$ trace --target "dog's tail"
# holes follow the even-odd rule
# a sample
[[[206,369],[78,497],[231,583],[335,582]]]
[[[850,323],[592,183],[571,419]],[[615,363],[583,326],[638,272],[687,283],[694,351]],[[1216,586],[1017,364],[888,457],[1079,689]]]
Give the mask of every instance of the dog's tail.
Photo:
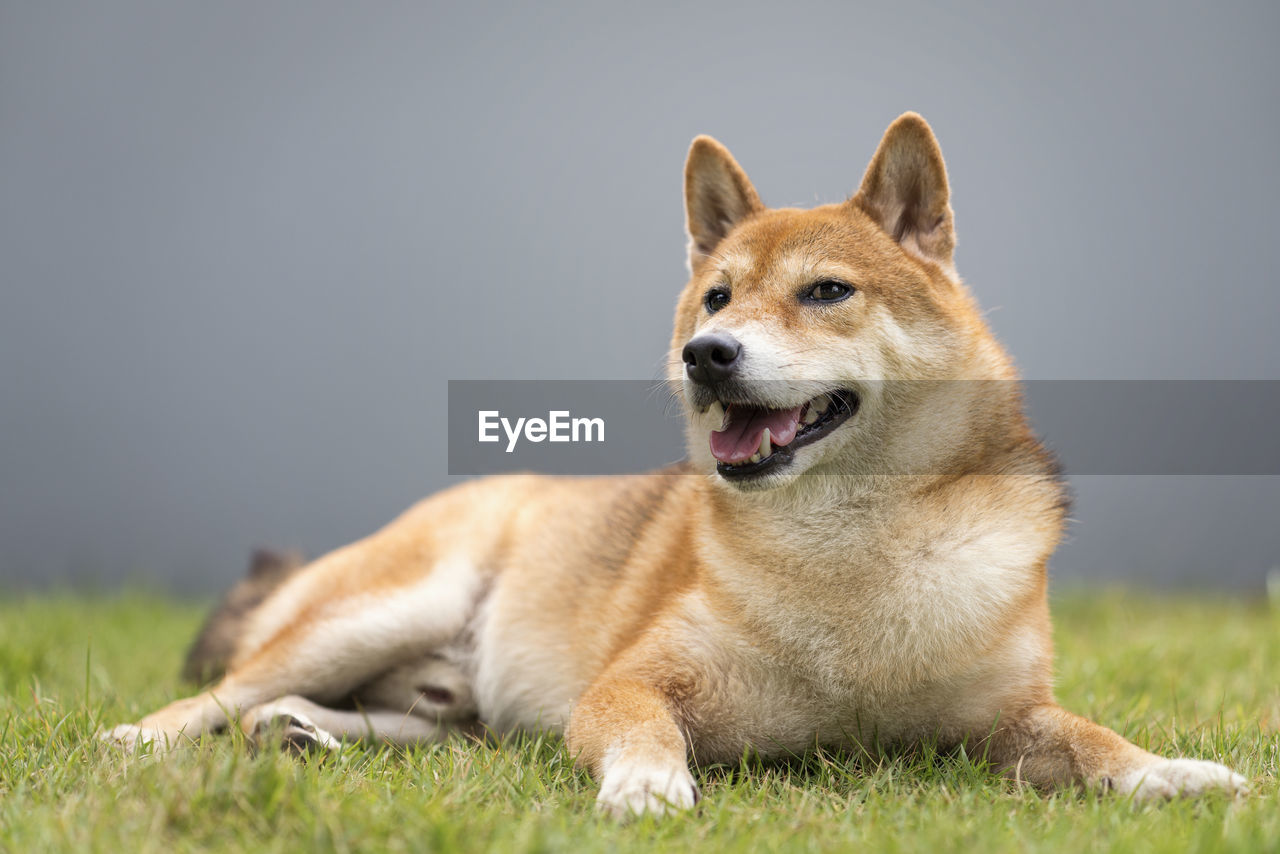
[[[228,591],[206,621],[188,653],[182,672],[182,677],[192,683],[204,684],[223,675],[229,662],[234,655],[246,621],[257,607],[278,587],[306,563],[298,552],[277,552],[266,549],[257,549],[252,554],[247,574]]]

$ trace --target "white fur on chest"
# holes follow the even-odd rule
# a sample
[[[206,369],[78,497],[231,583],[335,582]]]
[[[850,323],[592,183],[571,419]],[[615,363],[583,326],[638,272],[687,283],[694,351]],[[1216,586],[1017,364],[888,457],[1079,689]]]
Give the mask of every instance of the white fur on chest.
[[[916,692],[921,686],[947,680],[970,669],[1006,629],[1011,611],[1027,600],[1038,584],[1035,567],[1040,548],[1020,526],[991,526],[981,533],[959,526],[947,536],[913,536],[913,531],[850,530],[815,549],[809,542],[772,566],[743,565],[731,551],[712,548],[706,554],[718,582],[739,605],[746,625],[776,644],[783,658],[834,696],[844,696],[868,709]]]

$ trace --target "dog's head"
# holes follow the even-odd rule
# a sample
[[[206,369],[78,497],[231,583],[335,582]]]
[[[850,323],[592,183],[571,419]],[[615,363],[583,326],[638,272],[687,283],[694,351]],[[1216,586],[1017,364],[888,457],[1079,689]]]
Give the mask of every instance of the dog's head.
[[[923,118],[909,112],[890,125],[856,193],[847,202],[806,210],[765,208],[743,170],[721,144],[706,136],[695,139],[686,163],[685,188],[691,278],[678,303],[668,376],[684,397],[691,460],[738,488],[778,487],[805,472],[865,471],[893,428],[892,411],[909,409],[911,392],[915,380],[943,380],[965,376],[998,374],[1003,360],[953,268],[954,231],[945,166],[934,135]]]

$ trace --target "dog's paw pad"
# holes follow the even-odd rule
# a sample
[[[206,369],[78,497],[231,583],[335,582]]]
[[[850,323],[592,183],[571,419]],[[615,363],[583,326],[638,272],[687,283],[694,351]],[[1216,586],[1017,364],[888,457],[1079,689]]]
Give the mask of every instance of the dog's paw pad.
[[[1193,797],[1213,792],[1219,792],[1235,796],[1248,794],[1248,780],[1220,764],[1209,761],[1181,758],[1177,759],[1160,759],[1113,779],[1114,789],[1122,794],[1129,794],[1139,801],[1163,800],[1178,797]]]
[[[687,767],[680,765],[661,765],[620,758],[611,765],[603,778],[597,804],[599,809],[616,819],[623,820],[644,815],[658,816],[687,809],[695,805],[700,798],[700,793]]]
[[[299,756],[327,754],[340,748],[340,743],[303,714],[279,706],[258,711],[253,722],[251,734],[253,741],[259,748],[267,746],[274,742],[282,751]]]
[[[281,734],[280,749],[284,752],[299,756],[305,756],[327,752],[327,747],[323,742],[320,733],[312,727],[302,726],[286,726]]]

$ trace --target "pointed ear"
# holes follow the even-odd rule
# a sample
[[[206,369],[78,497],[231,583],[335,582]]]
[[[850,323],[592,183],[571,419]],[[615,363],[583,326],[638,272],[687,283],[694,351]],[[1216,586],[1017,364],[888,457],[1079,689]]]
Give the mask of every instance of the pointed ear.
[[[751,182],[726,148],[713,138],[703,135],[693,141],[685,166],[685,197],[690,271],[695,270],[737,223],[764,208]]]
[[[953,272],[954,229],[945,166],[939,146],[929,125],[916,113],[908,112],[896,119],[887,130],[865,174],[860,188],[849,203],[858,207],[872,218],[909,253]]]

